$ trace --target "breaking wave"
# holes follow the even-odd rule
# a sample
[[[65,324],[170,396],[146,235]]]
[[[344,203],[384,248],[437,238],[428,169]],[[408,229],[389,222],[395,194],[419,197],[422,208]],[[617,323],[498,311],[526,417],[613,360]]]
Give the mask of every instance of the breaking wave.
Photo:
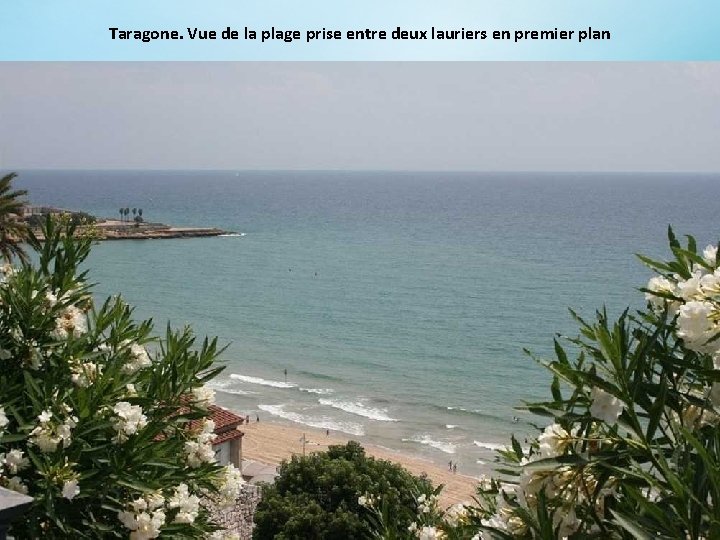
[[[334,393],[334,390],[329,388],[302,388],[302,387],[298,389],[303,392],[311,393],[321,395],[326,395]]]
[[[455,454],[456,450],[456,446],[455,444],[443,441],[438,441],[433,439],[427,435],[420,436],[416,436],[408,439],[404,438],[401,440],[404,442],[413,442],[429,446],[436,449],[448,454]]]
[[[328,418],[319,418],[306,416],[301,414],[284,410],[285,404],[273,405],[260,404],[258,408],[263,411],[275,416],[297,423],[324,430],[327,429],[341,432],[356,436],[361,436],[365,434],[362,426],[358,424],[350,422],[338,422]]]
[[[502,450],[508,447],[508,444],[491,443],[480,441],[474,440],[473,443],[478,447],[494,451],[498,450]]]
[[[398,420],[387,415],[387,411],[383,409],[378,409],[364,406],[361,402],[351,402],[327,399],[321,399],[318,400],[320,404],[328,406],[353,414],[374,420],[390,422],[397,422]]]
[[[255,377],[238,374],[233,373],[229,375],[233,379],[242,381],[247,383],[260,385],[278,388],[294,388],[298,386],[293,383],[289,383],[280,381],[268,380],[257,377]]]

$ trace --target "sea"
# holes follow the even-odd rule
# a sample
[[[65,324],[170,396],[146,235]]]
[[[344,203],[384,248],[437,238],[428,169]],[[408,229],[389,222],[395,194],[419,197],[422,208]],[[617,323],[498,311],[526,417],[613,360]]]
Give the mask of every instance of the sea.
[[[199,336],[217,336],[226,349],[221,358],[226,370],[212,383],[221,404],[258,419],[323,430],[431,460],[445,466],[453,460],[460,474],[477,475],[490,471],[495,454],[514,434],[522,442],[548,421],[515,408],[528,401],[548,399],[550,378],[546,370],[523,351],[530,350],[540,359],[552,359],[554,336],[577,336],[577,327],[567,311],[571,307],[590,320],[603,305],[614,315],[644,307],[642,288],[651,275],[634,254],[667,258],[667,226],[672,225],[678,235],[693,234],[703,246],[720,238],[720,174],[458,173],[441,172],[53,171],[21,171],[16,185],[28,189],[31,201],[116,218],[120,207],[142,208],[145,220],[181,226],[221,227],[232,234],[213,238],[99,242],[87,262],[98,300],[119,293],[135,307],[137,318],[153,318],[161,335],[168,321],[175,327],[191,325]]]

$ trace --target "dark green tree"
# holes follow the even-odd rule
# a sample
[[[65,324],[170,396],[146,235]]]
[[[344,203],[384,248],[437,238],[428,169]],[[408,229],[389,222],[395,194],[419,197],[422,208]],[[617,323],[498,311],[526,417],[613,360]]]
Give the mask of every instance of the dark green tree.
[[[416,496],[421,493],[431,493],[432,487],[428,479],[416,477],[400,466],[391,462],[366,456],[364,449],[357,442],[351,441],[347,445],[331,446],[327,452],[315,453],[305,457],[294,456],[291,461],[282,463],[275,485],[266,487],[254,518],[256,525],[252,536],[257,539],[303,539],[338,540],[371,538],[377,518],[373,511],[359,503],[360,496],[380,501],[385,511],[392,515],[399,529],[403,530],[415,519],[417,512]]]
[[[28,191],[13,189],[12,183],[17,174],[12,172],[0,178],[0,257],[8,261],[15,257],[22,261],[27,261],[27,256],[22,244],[28,238],[28,226],[21,218],[23,207],[26,203],[25,197]]]

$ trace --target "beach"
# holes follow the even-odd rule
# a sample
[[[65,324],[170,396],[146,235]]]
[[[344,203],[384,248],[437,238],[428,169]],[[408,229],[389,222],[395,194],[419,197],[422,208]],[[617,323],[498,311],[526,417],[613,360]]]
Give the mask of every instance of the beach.
[[[333,432],[328,436],[324,431],[292,427],[268,422],[251,422],[242,426],[243,436],[243,459],[276,466],[282,461],[290,458],[294,455],[302,455],[303,449],[302,438],[306,438],[305,453],[324,451],[331,445],[347,443],[351,438]],[[478,481],[476,478],[453,472],[424,459],[396,452],[380,447],[362,443],[368,455],[400,464],[415,475],[427,474],[435,486],[442,484],[445,486],[440,496],[440,503],[444,508],[456,503],[472,501]]]

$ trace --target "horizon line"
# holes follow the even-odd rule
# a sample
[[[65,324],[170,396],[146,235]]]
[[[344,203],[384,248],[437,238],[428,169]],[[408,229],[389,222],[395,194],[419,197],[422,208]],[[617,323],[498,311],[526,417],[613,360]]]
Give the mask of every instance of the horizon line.
[[[526,173],[531,174],[700,174],[709,175],[720,174],[720,170],[653,170],[649,169],[637,170],[560,170],[544,169],[540,170],[526,169],[502,169],[498,170],[486,169],[379,169],[371,168],[363,169],[353,168],[349,169],[335,168],[280,168],[274,169],[266,168],[116,168],[93,167],[89,168],[57,167],[0,167],[0,171],[4,174],[15,172],[153,172],[225,172],[248,173],[276,172],[311,173],[451,173],[512,174]]]

